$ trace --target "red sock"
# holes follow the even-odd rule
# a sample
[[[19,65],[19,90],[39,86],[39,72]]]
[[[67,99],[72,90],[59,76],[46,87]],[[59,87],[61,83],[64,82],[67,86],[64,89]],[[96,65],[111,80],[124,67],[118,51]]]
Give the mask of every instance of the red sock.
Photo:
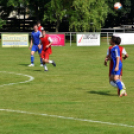
[[[120,90],[118,88],[117,91],[118,95],[120,95]]]

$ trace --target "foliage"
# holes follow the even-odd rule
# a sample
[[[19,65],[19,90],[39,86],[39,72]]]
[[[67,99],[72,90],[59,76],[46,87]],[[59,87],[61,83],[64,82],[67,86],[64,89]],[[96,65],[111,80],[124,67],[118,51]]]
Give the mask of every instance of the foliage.
[[[50,23],[54,23],[52,22],[56,23],[56,31],[57,33],[59,28],[61,21],[62,23],[62,19],[66,16],[64,15],[67,15],[67,12],[68,6],[70,2],[68,2],[65,0],[51,0],[47,5],[46,3],[45,7],[47,10],[47,12],[45,12],[44,17],[44,21],[48,20],[49,18]]]
[[[74,0],[73,5],[73,6],[70,19],[69,21],[70,23],[70,30],[81,31],[89,31],[91,28],[94,32],[96,30],[94,29],[99,30],[104,23],[107,16],[108,8],[107,3],[106,5],[105,0],[100,0],[102,1],[98,0],[97,1],[95,0],[85,0],[81,1],[77,0]]]
[[[2,27],[6,22],[4,20],[0,19],[0,28],[2,28]]]

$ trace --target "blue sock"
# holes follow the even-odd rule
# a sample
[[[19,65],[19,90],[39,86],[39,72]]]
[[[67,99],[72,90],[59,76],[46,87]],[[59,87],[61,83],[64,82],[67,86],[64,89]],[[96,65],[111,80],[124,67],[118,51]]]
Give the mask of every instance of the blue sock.
[[[34,57],[35,56],[31,55],[31,63],[34,64]]]
[[[40,63],[43,64],[42,59],[41,57],[40,59]]]
[[[117,85],[120,91],[121,90],[123,89],[123,87],[120,80],[119,79],[116,81],[115,82]]]

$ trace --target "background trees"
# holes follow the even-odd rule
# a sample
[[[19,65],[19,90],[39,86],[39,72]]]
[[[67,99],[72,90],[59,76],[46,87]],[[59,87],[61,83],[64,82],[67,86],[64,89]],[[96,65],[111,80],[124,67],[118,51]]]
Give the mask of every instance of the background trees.
[[[70,1],[64,0],[16,0],[1,0],[0,3],[0,27],[5,24],[5,21],[1,21],[3,20],[7,20],[11,12],[14,11],[18,12],[19,15],[24,15],[24,19],[23,20],[19,19],[15,16],[13,17],[14,21],[9,22],[13,24],[14,25],[13,23],[18,23],[16,27],[11,29],[12,30],[20,31],[24,31],[27,29],[26,25],[28,26],[25,21],[25,16],[29,14],[29,20],[33,20],[33,21],[29,23],[29,27],[31,26],[32,28],[32,23],[33,23],[39,20],[43,22],[43,26],[49,31],[53,31],[48,27],[53,27],[54,31],[58,32],[58,31],[63,31],[64,33],[64,28],[66,29],[65,31],[100,31],[101,27],[109,27],[118,26],[122,24],[133,24],[134,18],[134,1],[132,0],[120,0],[123,6],[123,9],[119,11],[115,11],[114,8],[114,3],[118,1],[119,0],[68,0]],[[23,29],[19,28],[21,27],[23,23],[24,25]],[[16,28],[18,25],[19,29],[17,28]],[[23,6],[23,10],[22,12],[22,8]],[[61,26],[62,26],[62,30],[61,30]],[[28,10],[25,9],[27,8]]]

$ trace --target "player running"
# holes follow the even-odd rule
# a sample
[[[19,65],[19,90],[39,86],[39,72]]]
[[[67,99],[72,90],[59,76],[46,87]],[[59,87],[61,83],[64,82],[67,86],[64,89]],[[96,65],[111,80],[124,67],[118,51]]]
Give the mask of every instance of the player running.
[[[43,30],[42,33],[42,37],[40,39],[40,44],[38,46],[40,50],[42,48],[41,58],[42,58],[43,63],[45,71],[48,71],[48,69],[46,65],[47,64],[51,64],[56,67],[56,63],[52,60],[49,60],[49,57],[51,53],[52,55],[52,51],[51,47],[52,43],[52,39],[47,35],[46,34],[45,30]]]
[[[42,49],[39,49],[38,46],[40,42],[40,38],[41,34],[39,30],[38,32],[38,27],[36,23],[33,28],[34,30],[31,34],[31,43],[29,48],[31,51],[31,65],[30,63],[29,67],[33,67],[34,65],[34,53],[38,51],[40,58],[40,62],[42,66],[42,64],[41,53]]]
[[[110,54],[111,52],[112,46],[110,46],[107,52],[107,55],[104,62],[104,65],[107,66],[108,59],[109,61],[110,59],[109,72],[109,81],[112,86],[117,87],[117,86],[111,79],[111,73],[113,66],[113,62],[110,58]],[[124,47],[120,46],[118,45],[120,45],[121,41],[121,38],[120,37],[116,37],[117,43],[119,44],[117,44],[119,47],[120,51],[120,59],[122,63],[124,58],[124,60],[129,57],[128,56],[128,55]],[[124,88],[126,89],[126,88],[123,82],[122,83],[122,79],[123,71],[122,73],[123,69],[122,68],[121,72],[120,79]],[[118,93],[118,95],[120,95],[120,91],[121,90],[117,89]],[[124,57],[123,56],[124,54]]]
[[[110,43],[112,46],[110,53],[113,64],[113,67],[111,71],[111,77],[110,79],[114,82],[112,83],[116,84],[120,91],[120,97],[125,96],[127,96],[126,90],[124,89],[122,84],[120,80],[120,76],[122,68],[122,63],[120,57],[120,50],[118,45],[115,44],[119,44],[119,43],[116,37],[112,36],[112,39],[111,37]]]

